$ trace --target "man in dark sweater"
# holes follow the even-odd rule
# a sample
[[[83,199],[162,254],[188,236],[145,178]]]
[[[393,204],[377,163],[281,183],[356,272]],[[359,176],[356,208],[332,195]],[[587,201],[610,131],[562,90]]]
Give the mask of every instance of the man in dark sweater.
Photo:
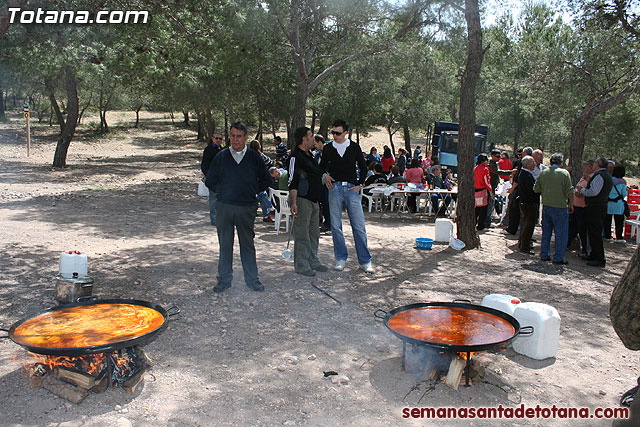
[[[317,256],[319,240],[319,217],[320,211],[319,202],[322,192],[322,170],[313,158],[310,151],[314,144],[315,139],[310,129],[306,127],[300,127],[294,131],[294,139],[296,146],[291,154],[289,164],[289,200],[291,213],[296,219],[295,226],[293,230],[295,244],[294,249],[294,266],[296,273],[308,276],[315,276],[315,271],[326,272],[327,268],[320,263]]]
[[[210,142],[204,150],[201,165],[201,170],[204,175],[203,181],[206,178],[208,171],[215,157],[222,149],[223,135],[217,132],[213,134]],[[216,202],[216,195],[213,191],[209,190],[209,199],[210,219],[211,225],[215,226],[216,212],[215,208]]]
[[[260,154],[247,148],[246,143],[248,137],[246,125],[238,122],[231,125],[230,134],[231,147],[223,150],[216,156],[204,182],[216,194],[217,230],[219,245],[218,282],[213,289],[216,293],[222,292],[231,286],[233,274],[232,264],[233,256],[234,226],[237,230],[245,282],[253,291],[263,291],[264,287],[258,278],[258,274],[254,242],[254,224],[257,207],[256,194],[266,190],[272,179]]]
[[[594,172],[587,184],[587,188],[576,187],[576,193],[584,196],[586,204],[585,211],[585,219],[591,250],[590,256],[584,257],[588,261],[587,265],[598,267],[605,267],[606,262],[602,234],[603,224],[607,211],[608,197],[613,187],[613,179],[607,170],[608,160],[603,158],[598,158],[593,165]]]
[[[348,138],[348,124],[343,120],[336,120],[332,127],[333,142],[325,145],[320,166],[322,170],[327,172],[323,175],[324,182],[329,191],[329,201],[331,221],[331,227],[336,263],[334,269],[338,271],[344,270],[348,254],[342,229],[342,209],[346,207],[353,233],[360,268],[369,273],[374,272],[371,262],[371,255],[368,249],[364,217],[360,196],[360,188],[364,183],[367,172],[367,168],[363,153],[359,145]],[[359,177],[356,173],[356,166],[359,170]]]
[[[538,216],[540,199],[540,195],[534,192],[534,188],[535,180],[532,173],[535,167],[535,160],[530,156],[525,156],[521,162],[521,169],[518,181],[519,196],[521,217],[521,230],[519,240],[519,247],[520,251],[531,255],[535,253],[530,249],[531,239],[534,231]]]

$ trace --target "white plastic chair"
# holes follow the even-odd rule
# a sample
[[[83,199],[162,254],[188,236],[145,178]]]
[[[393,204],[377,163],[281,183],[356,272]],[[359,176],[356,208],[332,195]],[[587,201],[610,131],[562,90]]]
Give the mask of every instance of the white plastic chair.
[[[385,188],[386,184],[379,183],[375,183],[365,187],[364,188],[361,186],[360,194],[361,198],[366,200],[368,205],[368,213],[372,212],[372,208],[375,208],[375,211],[381,210],[382,206],[382,202],[383,194],[381,193],[372,194],[368,195],[364,193],[364,190],[370,190],[374,188]]]
[[[390,211],[393,212],[393,209],[396,202],[398,203],[398,213],[403,212],[408,212],[407,205],[407,194],[404,192],[395,192],[391,194],[390,201]],[[392,186],[399,190],[404,190],[408,184],[405,183],[396,183]]]
[[[269,195],[273,205],[276,209],[275,220],[275,229],[278,235],[282,220],[284,219],[285,223],[285,232],[289,232],[289,224],[291,217],[291,213],[289,203],[289,192],[281,190],[276,190],[269,188]]]
[[[640,211],[638,212],[631,212],[629,218],[625,220],[625,224],[629,224],[631,227],[630,238],[636,237],[636,244],[640,244]]]

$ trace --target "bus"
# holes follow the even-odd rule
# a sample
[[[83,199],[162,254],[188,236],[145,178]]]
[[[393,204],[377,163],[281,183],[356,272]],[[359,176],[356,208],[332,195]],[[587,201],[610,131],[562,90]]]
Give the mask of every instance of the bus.
[[[459,124],[447,122],[435,122],[431,140],[432,152],[432,159],[437,159],[444,168],[450,168],[457,173],[458,158],[457,160],[458,146],[458,136]],[[487,141],[488,127],[483,125],[476,126],[474,142],[474,164],[478,154],[487,152]]]

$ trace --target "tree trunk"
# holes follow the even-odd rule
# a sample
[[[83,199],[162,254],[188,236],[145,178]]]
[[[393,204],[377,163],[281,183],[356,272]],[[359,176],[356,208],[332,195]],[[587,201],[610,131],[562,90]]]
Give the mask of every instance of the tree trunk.
[[[293,149],[294,140],[293,135],[293,128],[290,123],[294,122],[292,117],[291,121],[289,120],[286,121],[287,139],[287,144],[286,144],[289,149]]]
[[[104,90],[104,81],[105,80],[101,79],[100,90],[99,105],[100,127],[100,132],[103,133],[105,132],[105,127],[104,129],[105,121],[103,115]]]
[[[331,107],[328,107],[320,116],[320,121],[317,133],[321,135],[325,138],[325,141],[328,137],[328,130],[331,123],[331,119],[332,111]]]
[[[356,141],[359,145],[360,143],[360,135],[359,130],[360,129],[356,128]]]
[[[139,127],[139,113],[141,109],[143,106],[141,103],[137,108],[135,112],[136,112],[136,121],[134,127],[137,128]]]
[[[410,131],[409,127],[405,124],[403,127],[404,136],[405,148],[407,150],[408,156],[412,156],[411,144]]]
[[[227,111],[230,123],[232,124],[236,122],[235,116],[233,108],[233,103],[232,105],[231,99],[227,99]]]
[[[183,110],[184,124],[187,129],[190,125],[189,120],[189,112],[185,110]]]
[[[228,113],[226,109],[224,111],[224,129],[225,147],[228,143],[229,139],[229,128]]]
[[[79,124],[83,121],[82,120],[84,113],[89,106],[91,102],[92,98],[92,93],[91,91],[89,100],[87,103],[81,111],[78,117],[77,123]]]
[[[571,143],[569,149],[569,158],[571,170],[571,178],[574,185],[582,178],[582,160],[584,151],[585,137],[586,130],[589,122],[585,119],[584,115],[580,114],[573,122],[571,128]]]
[[[261,144],[262,146],[263,138],[263,109],[259,107],[258,112],[258,129],[256,135],[254,139],[258,140]]]
[[[77,85],[74,71],[68,64],[65,68],[66,83],[68,100],[67,101],[67,120],[65,126],[59,139],[56,148],[53,161],[53,167],[61,168],[66,167],[66,159],[69,146],[76,129],[79,106],[77,91]]]
[[[465,18],[467,23],[468,39],[468,45],[467,60],[461,84],[460,103],[460,118],[458,152],[458,168],[459,186],[457,206],[458,216],[458,238],[463,241],[468,249],[476,248],[480,243],[475,224],[475,190],[473,170],[475,122],[476,89],[481,69],[484,53],[482,45],[482,32],[478,4],[478,0],[465,0]]]
[[[4,96],[1,79],[0,81],[0,121],[4,121],[6,119],[4,105]]]
[[[197,140],[204,140],[205,138],[205,127],[203,115],[200,111],[200,110],[196,109],[195,112],[196,112],[197,124]]]
[[[632,350],[640,350],[640,245],[629,262],[625,271],[613,291],[610,302],[610,318],[614,329],[626,347]]]
[[[291,122],[291,127],[292,131],[300,127],[305,126],[306,122],[306,108],[308,85],[307,81],[301,81],[299,78],[298,85],[296,89],[294,105],[294,109],[293,116]]]
[[[60,127],[61,133],[64,132],[65,124],[65,120],[55,97],[55,91],[53,81],[49,79],[45,80],[45,84],[51,104],[53,110],[57,118]]]
[[[172,110],[170,113],[170,117],[172,122],[172,126],[175,126],[175,120],[174,113]]]
[[[457,116],[458,114],[458,109],[456,104],[455,103],[451,103],[450,106],[450,111],[451,121],[454,122],[454,123],[459,121]]]
[[[316,109],[312,109],[312,113],[311,130],[313,134],[315,134],[315,130],[317,115],[317,111]]]
[[[205,115],[204,117],[206,125],[205,132],[205,138],[207,141],[212,137],[214,132],[215,132],[215,122],[213,118],[211,109],[208,105],[205,110]]]

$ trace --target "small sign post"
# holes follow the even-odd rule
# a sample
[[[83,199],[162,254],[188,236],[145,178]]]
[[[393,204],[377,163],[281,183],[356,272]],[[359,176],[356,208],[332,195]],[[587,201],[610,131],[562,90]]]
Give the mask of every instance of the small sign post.
[[[27,143],[27,156],[30,157],[30,123],[29,125],[30,111],[29,105],[26,101],[24,104],[24,116],[26,120]]]

